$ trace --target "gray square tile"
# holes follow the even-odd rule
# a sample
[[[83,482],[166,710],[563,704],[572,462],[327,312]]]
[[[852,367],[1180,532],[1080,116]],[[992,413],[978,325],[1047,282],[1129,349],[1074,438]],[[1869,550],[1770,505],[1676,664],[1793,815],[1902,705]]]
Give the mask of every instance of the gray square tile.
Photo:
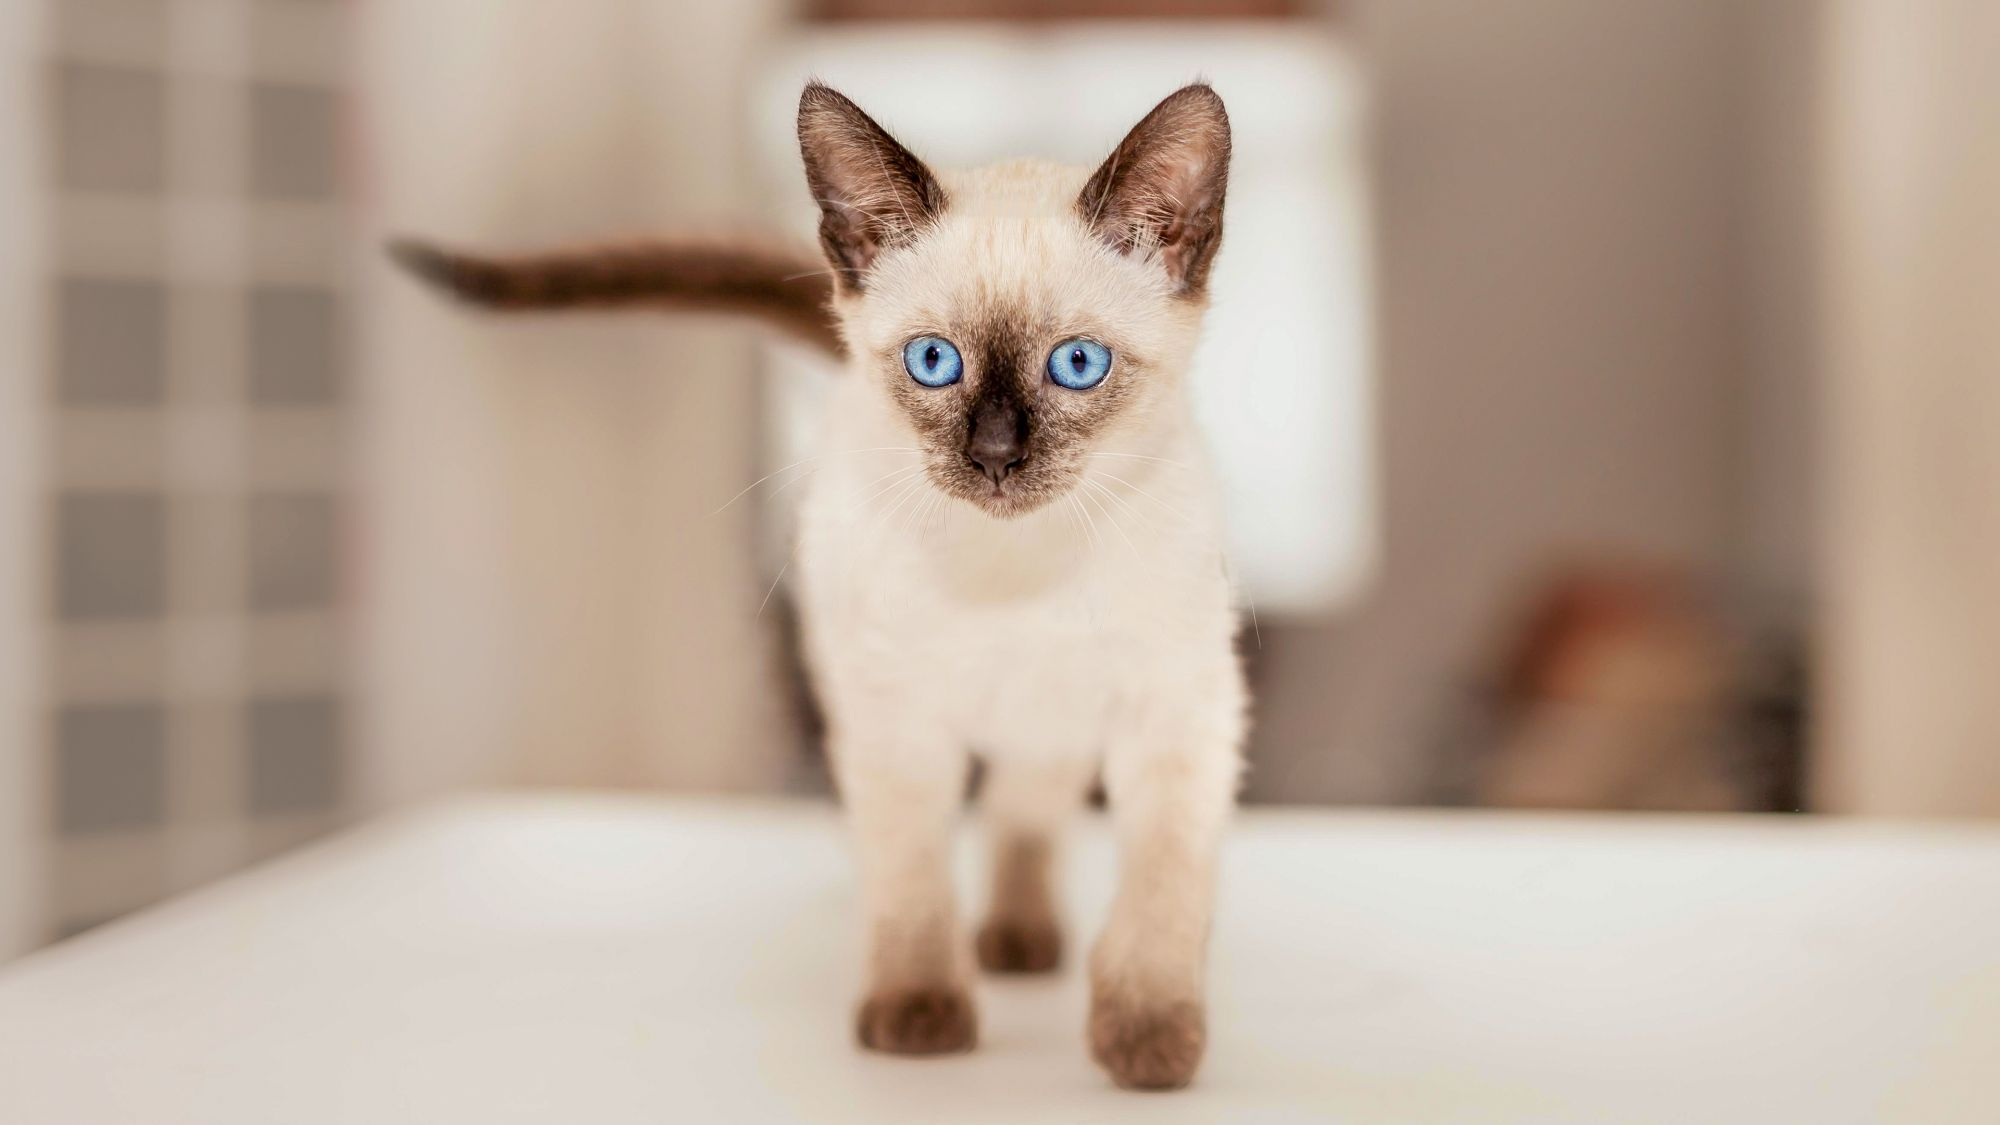
[[[250,167],[252,192],[259,197],[283,199],[323,199],[335,196],[338,185],[338,99],[332,91],[310,87],[260,83],[250,88]]]
[[[255,611],[276,611],[326,607],[333,602],[336,594],[337,550],[336,508],[333,499],[324,495],[256,496],[250,500],[249,535],[249,603]]]
[[[327,404],[337,400],[340,390],[342,362],[341,308],[334,293],[309,288],[265,287],[251,292],[249,313],[251,397],[254,404],[279,406]]]
[[[156,617],[165,610],[167,517],[164,497],[141,493],[69,493],[56,500],[58,616],[69,621]]]
[[[55,71],[57,169],[60,186],[68,190],[154,194],[163,190],[166,178],[166,82],[159,73],[79,64],[60,64]]]
[[[165,389],[167,293],[162,285],[150,282],[71,279],[60,282],[57,294],[57,397],[62,404],[82,406],[150,406],[162,403]]]
[[[56,735],[58,824],[65,835],[151,827],[162,824],[166,807],[166,719],[163,707],[154,703],[81,706],[66,708],[58,714]]]
[[[250,813],[260,815],[330,810],[338,804],[343,784],[341,712],[337,700],[326,698],[254,699],[249,706],[249,752],[248,805]]]

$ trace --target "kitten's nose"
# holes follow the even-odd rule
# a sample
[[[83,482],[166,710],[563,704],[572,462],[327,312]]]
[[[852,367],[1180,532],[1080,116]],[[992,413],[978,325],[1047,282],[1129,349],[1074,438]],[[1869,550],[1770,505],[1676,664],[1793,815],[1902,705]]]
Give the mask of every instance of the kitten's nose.
[[[980,407],[974,414],[964,454],[992,482],[999,485],[1025,460],[1027,421],[1025,412],[1011,406],[989,403]]]

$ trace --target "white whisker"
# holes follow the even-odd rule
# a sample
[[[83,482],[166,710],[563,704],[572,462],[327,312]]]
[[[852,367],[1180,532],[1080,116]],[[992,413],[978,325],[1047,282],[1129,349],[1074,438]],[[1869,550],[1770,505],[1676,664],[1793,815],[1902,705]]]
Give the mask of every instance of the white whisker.
[[[1109,487],[1089,477],[1084,477],[1084,481],[1116,504],[1138,522],[1144,531],[1158,530],[1155,521],[1138,507]]]
[[[754,619],[760,620],[761,616],[798,554],[799,546],[795,544],[791,553],[786,562],[777,574],[760,604]]]
[[[796,468],[811,464],[825,457],[878,452],[919,452],[913,447],[871,447],[869,448],[834,451],[807,457],[768,473],[736,493],[709,515],[713,516],[719,514],[735,503],[748,493],[772,478]]]
[[[765,499],[766,503],[773,501],[784,491],[797,483],[814,475],[818,470],[818,466],[814,465],[776,486],[767,493]]]
[[[819,458],[815,456],[806,458],[785,466],[766,474],[742,489],[709,514],[712,517],[720,514],[757,487],[777,476],[796,468],[810,464]]]
[[[877,530],[884,528],[908,505],[911,500],[922,495],[925,482],[921,476],[909,478],[899,492],[892,506],[888,508],[879,521]]]
[[[1084,519],[1087,531],[1090,537],[1093,553],[1101,549],[1101,542],[1097,534],[1094,517],[1078,500],[1077,511]],[[1072,499],[1076,498],[1078,494],[1072,493]]]
[[[1111,473],[1100,471],[1101,475],[1108,479],[1124,485],[1140,495],[1150,500],[1186,524],[1193,525],[1193,521],[1177,508],[1130,481]]]
[[[922,472],[925,467],[921,464],[897,468],[861,487],[865,488],[881,484],[875,491],[864,497],[840,515],[840,520],[844,523],[855,515],[870,502],[907,480],[911,475]]]
[[[1063,496],[1062,504],[1059,506],[1066,517],[1072,530],[1076,532],[1078,547],[1084,547],[1083,527],[1076,515],[1075,508],[1076,501],[1074,494]]]
[[[1091,451],[1087,456],[1136,460],[1157,463],[1183,469],[1190,468],[1186,463],[1179,461],[1155,456],[1101,451]]]
[[[944,492],[933,490],[929,497],[924,514],[923,533],[928,536],[941,532],[944,526],[949,498]]]
[[[1125,542],[1135,559],[1143,557],[1136,545],[1112,513],[1094,493],[1103,490],[1104,486],[1085,477],[1083,481],[1095,491],[1088,491],[1081,494],[1087,499],[1103,514],[1114,529]]]
[[[905,476],[895,485],[888,501],[876,514],[860,537],[863,542],[875,543],[874,561],[879,561],[883,554],[890,549],[891,537],[880,534],[913,496],[920,495],[926,482],[922,475]],[[870,570],[875,567],[871,561]]]

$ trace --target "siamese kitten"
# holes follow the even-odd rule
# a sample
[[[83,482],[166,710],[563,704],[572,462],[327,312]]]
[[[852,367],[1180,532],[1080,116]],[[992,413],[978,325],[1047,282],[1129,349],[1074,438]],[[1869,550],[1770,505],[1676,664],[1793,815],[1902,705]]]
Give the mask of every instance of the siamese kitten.
[[[1062,828],[1101,776],[1123,858],[1116,901],[1090,955],[1090,1050],[1120,1086],[1170,1089],[1190,1082],[1205,1049],[1204,968],[1219,842],[1237,787],[1246,698],[1233,646],[1237,620],[1223,562],[1217,490],[1191,417],[1186,386],[1220,233],[1231,139],[1223,103],[1206,84],[1183,88],[1156,106],[1094,171],[1026,160],[963,173],[930,169],[843,95],[815,82],[803,91],[797,126],[828,272],[778,252],[679,241],[498,262],[402,243],[394,251],[409,268],[473,301],[500,307],[675,303],[762,315],[844,355],[847,369],[834,391],[794,558],[808,658],[828,722],[831,758],[858,852],[870,950],[856,1033],[867,1049],[914,1056],[969,1050],[977,1038],[972,959],[992,973],[1047,972],[1064,946],[1051,874]],[[967,940],[951,881],[951,841],[973,753],[987,764],[981,804],[992,834],[992,882],[983,920]]]

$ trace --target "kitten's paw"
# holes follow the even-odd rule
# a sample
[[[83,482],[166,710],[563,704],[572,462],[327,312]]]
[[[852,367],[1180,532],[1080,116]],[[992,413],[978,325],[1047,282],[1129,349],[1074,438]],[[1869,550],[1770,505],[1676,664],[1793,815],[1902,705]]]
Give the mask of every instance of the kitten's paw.
[[[992,918],[983,925],[976,937],[975,947],[980,966],[987,972],[999,974],[1027,974],[1052,972],[1060,965],[1062,950],[1062,934],[1054,920],[1027,921],[1016,919]]]
[[[1185,1087],[1192,1080],[1205,1050],[1205,1016],[1200,1002],[1151,1003],[1127,997],[1114,997],[1100,993],[1093,998],[1088,1032],[1093,1056],[1120,1088],[1139,1090],[1170,1090]]]
[[[862,1047],[892,1054],[920,1056],[970,1051],[976,1040],[976,1016],[971,996],[965,989],[947,985],[881,990],[865,998],[857,1014],[856,1035]]]

